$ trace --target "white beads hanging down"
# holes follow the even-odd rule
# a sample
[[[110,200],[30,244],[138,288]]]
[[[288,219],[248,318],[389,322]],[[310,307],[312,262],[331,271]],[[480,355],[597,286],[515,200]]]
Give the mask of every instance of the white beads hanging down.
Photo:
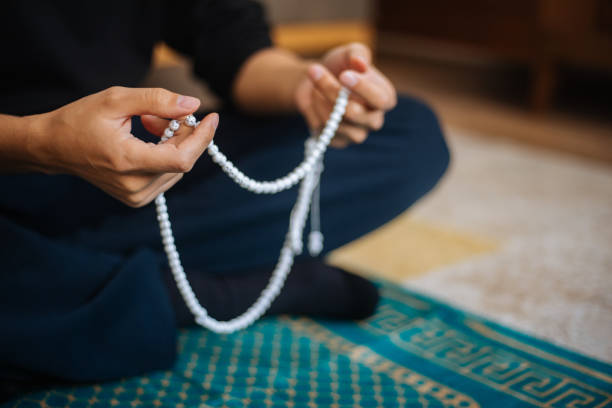
[[[164,194],[160,194],[155,200],[158,219],[162,241],[169,265],[179,291],[198,324],[216,333],[229,333],[249,327],[266,312],[281,290],[293,264],[294,257],[302,252],[302,237],[314,191],[318,188],[320,176],[323,169],[322,162],[323,156],[337,129],[344,114],[348,100],[349,91],[343,87],[338,94],[332,113],[319,137],[312,136],[306,140],[304,160],[293,170],[283,177],[270,181],[258,181],[251,179],[234,166],[211,140],[207,152],[229,177],[246,190],[259,194],[274,194],[288,189],[301,181],[297,199],[289,217],[289,226],[280,255],[269,282],[255,302],[241,315],[227,321],[219,321],[208,315],[207,310],[201,306],[186,277],[174,240]],[[309,241],[309,252],[314,256],[321,252],[323,239],[321,231],[312,229]],[[174,132],[180,128],[181,122],[173,119],[163,133],[162,142],[174,136]],[[312,227],[318,229],[318,202],[313,202],[313,217]],[[193,128],[199,124],[193,115],[189,115],[182,123]]]

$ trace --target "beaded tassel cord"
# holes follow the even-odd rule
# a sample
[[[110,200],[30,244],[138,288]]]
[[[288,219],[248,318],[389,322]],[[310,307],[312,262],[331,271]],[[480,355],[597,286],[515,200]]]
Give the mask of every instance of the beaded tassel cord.
[[[201,306],[186,277],[174,239],[164,194],[160,194],[155,200],[158,219],[162,241],[169,265],[179,291],[198,324],[216,333],[229,333],[249,327],[264,314],[279,294],[292,267],[295,255],[300,255],[303,246],[302,237],[311,202],[313,210],[311,216],[313,228],[309,238],[309,253],[314,256],[318,255],[322,249],[322,235],[319,230],[318,209],[318,185],[323,166],[323,156],[336,131],[345,112],[349,91],[342,87],[337,98],[332,113],[319,137],[312,136],[306,140],[304,160],[293,170],[283,177],[270,181],[258,181],[251,179],[234,166],[212,141],[206,151],[228,176],[243,188],[257,194],[274,194],[288,189],[301,182],[296,202],[290,214],[288,231],[276,265],[269,282],[255,302],[242,314],[228,321],[219,321],[208,315],[207,310]],[[181,126],[181,122],[173,119],[163,133],[162,141],[169,140]],[[189,115],[183,122],[186,126],[195,127],[198,123],[193,115]],[[313,201],[314,190],[317,200]]]

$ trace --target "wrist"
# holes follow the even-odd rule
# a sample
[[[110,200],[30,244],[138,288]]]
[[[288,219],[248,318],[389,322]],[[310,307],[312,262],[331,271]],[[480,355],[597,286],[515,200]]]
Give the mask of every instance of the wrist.
[[[233,90],[234,99],[239,107],[250,113],[272,113],[296,111],[295,94],[301,81],[306,77],[308,63],[291,52],[276,48],[269,48],[258,52],[248,59],[237,76]]]
[[[23,133],[22,137],[23,141],[23,150],[24,160],[27,161],[29,169],[33,171],[38,171],[46,173],[52,173],[48,167],[46,158],[48,157],[47,147],[49,138],[47,131],[49,128],[47,124],[48,114],[41,114],[28,116],[22,118]]]
[[[42,131],[43,127],[41,123],[43,115],[20,116],[0,115],[1,126],[2,130],[2,137],[0,141],[0,161],[2,170],[12,172],[20,172],[41,171],[45,172],[45,168],[41,153]]]
[[[303,86],[304,82],[309,81],[307,74],[307,70],[310,62],[303,60],[298,60],[292,68],[290,73],[287,74],[287,79],[285,83],[285,88],[284,92],[287,110],[294,112],[298,111],[297,97],[300,87]]]

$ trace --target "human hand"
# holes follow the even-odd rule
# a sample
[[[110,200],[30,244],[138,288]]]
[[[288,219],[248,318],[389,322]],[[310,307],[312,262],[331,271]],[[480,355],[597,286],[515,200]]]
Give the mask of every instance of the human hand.
[[[48,173],[64,173],[76,175],[95,185],[117,199],[132,207],[144,206],[178,182],[184,173],[188,173],[213,138],[219,119],[216,113],[210,114],[192,131],[184,126],[169,140],[161,144],[145,143],[131,134],[131,119],[133,115],[140,115],[145,127],[160,137],[163,130],[158,127],[167,122],[160,118],[179,118],[193,113],[201,103],[195,98],[179,95],[163,89],[153,88],[133,88],[113,87],[85,97],[51,112],[30,117],[29,149],[38,170]]]
[[[319,63],[312,64],[308,69],[308,77],[300,82],[295,93],[296,105],[305,118],[311,129],[319,130],[323,127],[331,112],[339,91],[342,86],[346,87],[351,93],[344,117],[331,144],[336,147],[344,147],[353,143],[363,143],[366,139],[369,131],[380,129],[383,125],[385,112],[393,108],[396,104],[397,98],[395,89],[389,80],[375,67],[371,63],[371,52],[365,45],[357,43],[350,43],[333,49],[326,54]]]

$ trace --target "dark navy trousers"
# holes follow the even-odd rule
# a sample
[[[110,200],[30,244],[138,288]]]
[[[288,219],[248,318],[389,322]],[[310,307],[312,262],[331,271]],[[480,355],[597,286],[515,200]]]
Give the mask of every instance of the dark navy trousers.
[[[153,204],[140,209],[130,209],[77,177],[27,174],[0,176],[0,380],[39,377],[78,381],[103,380],[171,367],[175,357],[177,328],[162,274],[166,264],[162,250]],[[449,154],[435,115],[425,104],[403,96],[396,108],[387,115],[385,127],[371,134],[365,143],[340,150],[328,150],[321,185],[321,218],[326,252],[359,237],[394,218],[435,186],[448,165]],[[253,194],[239,188],[204,154],[191,172],[166,194],[178,249],[186,268],[215,273],[233,273],[275,264],[288,226],[288,215],[297,195],[296,188],[274,196]],[[303,157],[303,143],[309,133],[302,119],[296,116],[257,118],[221,111],[216,143],[246,174],[257,179],[275,179],[292,169]],[[150,137],[135,119],[133,133],[145,139]]]

